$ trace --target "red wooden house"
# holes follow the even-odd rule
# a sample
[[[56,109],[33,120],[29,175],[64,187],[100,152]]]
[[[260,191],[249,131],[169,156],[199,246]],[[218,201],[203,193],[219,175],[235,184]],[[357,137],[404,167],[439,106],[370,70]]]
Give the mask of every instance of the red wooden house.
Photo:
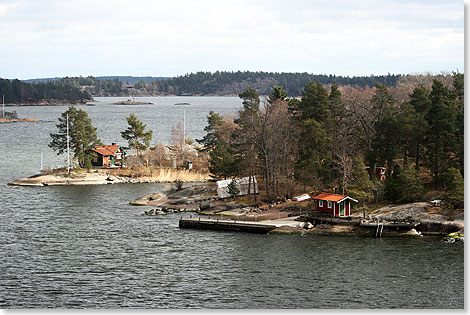
[[[377,179],[381,181],[383,181],[385,180],[385,176],[386,168],[384,167],[375,167],[374,174]],[[367,172],[368,170],[369,176],[372,176],[371,169],[370,167],[366,167]]]
[[[122,166],[124,161],[125,153],[122,147],[114,143],[111,145],[95,146],[92,150],[97,153],[97,157],[92,161],[92,166],[104,167],[108,168],[113,167]]]
[[[358,201],[346,195],[337,194],[329,193],[322,193],[313,198],[315,202],[315,208],[317,211],[328,212],[333,216],[350,216],[351,208],[351,201],[358,202]]]

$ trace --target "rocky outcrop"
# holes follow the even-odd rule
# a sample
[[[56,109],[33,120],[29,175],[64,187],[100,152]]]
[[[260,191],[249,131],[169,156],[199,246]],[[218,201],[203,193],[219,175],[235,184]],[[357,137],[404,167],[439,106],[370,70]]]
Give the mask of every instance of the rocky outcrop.
[[[19,179],[8,183],[8,185],[27,186],[42,186],[65,185],[93,185],[106,184],[129,183],[169,183],[173,182],[177,179],[187,183],[192,182],[199,182],[206,181],[210,178],[209,175],[187,170],[166,169],[162,169],[157,176],[142,176],[138,177],[122,176],[108,174],[106,170],[96,170],[89,172],[74,172],[69,176],[63,173],[43,174],[34,175],[27,178]]]
[[[390,221],[412,221],[418,223],[416,229],[425,233],[445,234],[464,230],[464,220],[454,220],[450,221],[443,215],[439,213],[440,208],[432,205],[430,202],[417,202],[403,205],[391,205],[377,209],[369,215],[375,219]]]

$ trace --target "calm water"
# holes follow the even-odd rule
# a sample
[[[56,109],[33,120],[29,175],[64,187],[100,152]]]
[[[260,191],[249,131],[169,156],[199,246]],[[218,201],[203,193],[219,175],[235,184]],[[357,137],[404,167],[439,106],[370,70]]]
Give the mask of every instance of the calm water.
[[[1,258],[0,263],[0,308],[117,308],[121,307],[146,308],[464,308],[464,246],[460,243],[449,244],[437,239],[402,240],[362,238],[282,236],[255,235],[242,233],[183,230],[178,229],[179,214],[154,217],[140,216],[147,207],[131,207],[127,203],[136,197],[165,188],[163,184],[149,184],[70,187],[6,187],[8,181],[39,172],[42,151],[44,166],[63,165],[64,157],[58,157],[47,147],[50,132],[55,132],[56,120],[66,107],[16,108],[21,117],[36,117],[44,121],[37,123],[0,124],[0,196],[1,200],[0,227]],[[169,143],[171,127],[180,119],[185,108],[188,135],[193,138],[202,138],[208,110],[229,114],[240,108],[240,100],[235,97],[163,97],[148,99],[156,104],[135,106],[109,105],[117,99],[99,98],[96,106],[83,106],[93,120],[103,142],[122,142],[118,133],[126,128],[125,116],[134,111],[154,132],[154,143]],[[192,106],[173,106],[178,102],[190,102]]]

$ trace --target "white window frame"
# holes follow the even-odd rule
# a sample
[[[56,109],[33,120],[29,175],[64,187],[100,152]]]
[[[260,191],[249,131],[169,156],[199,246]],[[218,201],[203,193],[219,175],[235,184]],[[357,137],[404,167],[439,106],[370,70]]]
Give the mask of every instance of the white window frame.
[[[323,200],[319,200],[319,207],[323,207]]]
[[[328,201],[328,208],[331,209],[332,207],[332,202],[330,201]]]

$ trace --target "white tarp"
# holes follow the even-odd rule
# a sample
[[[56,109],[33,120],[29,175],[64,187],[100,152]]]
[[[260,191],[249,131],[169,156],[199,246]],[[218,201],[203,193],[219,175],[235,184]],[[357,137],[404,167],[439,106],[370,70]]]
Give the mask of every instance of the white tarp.
[[[297,196],[292,198],[293,201],[300,201],[307,200],[311,198],[308,194],[302,194],[304,195]]]
[[[227,180],[223,180],[217,181],[217,189],[218,197],[221,198],[226,198],[230,197],[228,186],[232,180],[233,179],[229,179]],[[248,195],[249,177],[245,177],[243,178],[236,178],[235,180],[237,184],[237,186],[239,190],[238,196]],[[253,176],[251,182],[250,194],[254,192],[258,194],[258,185],[256,179],[257,178]]]

